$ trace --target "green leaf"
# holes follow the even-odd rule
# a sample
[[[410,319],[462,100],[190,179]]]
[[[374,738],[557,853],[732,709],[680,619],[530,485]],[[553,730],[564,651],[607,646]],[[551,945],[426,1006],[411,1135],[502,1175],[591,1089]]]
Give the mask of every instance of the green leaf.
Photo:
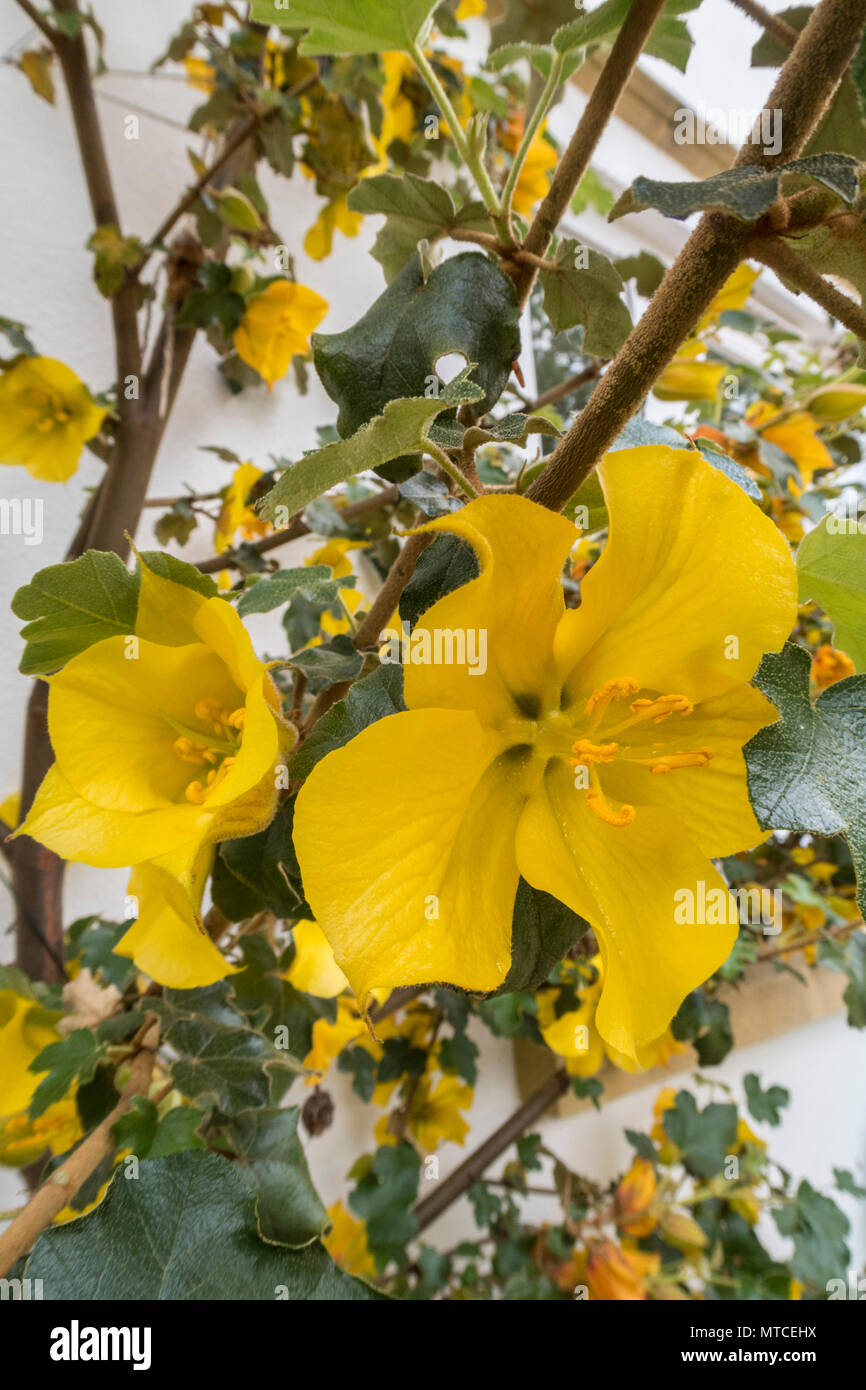
[[[417,1232],[417,1220],[410,1207],[417,1196],[421,1162],[420,1156],[409,1143],[402,1141],[396,1145],[381,1146],[349,1197],[349,1204],[353,1211],[365,1220],[368,1245],[382,1268],[390,1258],[400,1259],[404,1254],[406,1244]]]
[[[456,214],[454,202],[447,188],[431,180],[425,180],[411,173],[399,175],[385,173],[359,182],[348,195],[348,208],[363,214],[384,214],[388,220],[378,234],[372,250],[373,257],[382,264],[386,279],[389,283],[411,257],[422,239],[432,242],[447,234],[454,224]]]
[[[820,941],[818,947],[818,961],[820,965],[846,975],[849,982],[843,994],[849,1026],[861,1029],[866,1027],[866,936],[858,930],[842,941],[827,939]]]
[[[253,894],[250,910],[240,913],[241,917],[266,909],[280,916],[294,917],[305,913],[306,909],[292,837],[294,802],[288,799],[282,805],[268,827],[254,835],[223,842],[219,849],[219,859],[223,861],[233,878]],[[234,913],[228,912],[229,916],[238,921]]]
[[[208,598],[218,595],[220,590],[210,575],[203,573],[195,566],[168,553],[148,550],[140,552],[139,559],[153,574],[190,589]]]
[[[789,641],[781,652],[765,654],[753,681],[778,708],[780,721],[759,731],[744,748],[750,796],[754,812],[762,829],[786,829],[830,835],[843,834],[848,842],[857,876],[861,908],[866,906],[866,676],[854,676],[828,687],[812,706],[809,691],[810,656],[806,650]]]
[[[98,1041],[94,1033],[88,1027],[73,1031],[60,1041],[50,1044],[42,1050],[30,1065],[29,1070],[38,1073],[47,1072],[36,1088],[29,1107],[30,1118],[36,1120],[54,1103],[64,1098],[75,1083],[83,1085],[92,1081],[99,1063],[106,1054],[106,1046]]]
[[[152,1008],[162,1019],[164,1041],[179,1055],[172,1065],[173,1080],[181,1093],[204,1108],[216,1106],[226,1114],[278,1103],[297,1073],[297,1063],[260,1033],[250,1028],[243,1017],[228,1001],[229,985],[222,981],[218,986],[186,991],[166,990],[161,1000],[152,1000]]]
[[[116,1176],[98,1209],[79,1219],[42,1235],[27,1265],[28,1277],[41,1279],[48,1298],[78,1301],[218,1300],[232,1302],[258,1300],[373,1300],[384,1296],[340,1271],[318,1241],[299,1252],[265,1243],[257,1233],[255,1197],[229,1161],[213,1153],[187,1152],[141,1162],[137,1182]]]
[[[495,995],[535,989],[546,980],[552,969],[589,929],[589,923],[546,892],[533,888],[521,877],[517,889],[513,911],[511,944],[512,962],[506,978]]]
[[[414,398],[394,400],[385,405],[383,412],[358,429],[351,437],[306,455],[283,473],[262,503],[260,510],[266,519],[278,522],[277,509],[281,508],[286,517],[294,515],[323,493],[349,477],[366,469],[374,469],[407,454],[417,454],[423,450],[429,425],[438,414],[454,405],[456,400],[473,401],[480,397],[480,388],[464,382],[454,390],[447,386],[438,398]]]
[[[262,1108],[239,1113],[225,1128],[223,1133],[235,1156],[237,1172],[255,1192],[259,1234],[269,1243],[301,1248],[319,1239],[329,1222],[328,1214],[313,1185],[303,1148],[297,1132],[300,1109],[294,1107],[287,1109]]]
[[[723,1170],[725,1160],[735,1142],[738,1121],[737,1108],[732,1104],[711,1103],[703,1111],[699,1111],[694,1096],[686,1091],[679,1091],[676,1096],[675,1106],[666,1110],[663,1115],[663,1125],[666,1135],[681,1151],[685,1167],[694,1177],[711,1178]]]
[[[794,176],[820,182],[848,205],[853,205],[859,194],[859,160],[843,154],[825,153],[794,160],[768,171],[749,166],[734,168],[700,181],[684,182],[660,181],[639,177],[620,197],[609,215],[609,221],[651,207],[658,209],[665,216],[681,220],[700,210],[725,211],[746,222],[756,221],[778,200],[785,181]]]
[[[442,1040],[439,1047],[438,1060],[443,1071],[458,1075],[470,1085],[474,1087],[477,1082],[478,1070],[476,1063],[479,1052],[477,1045],[464,1032]]]
[[[781,1212],[771,1212],[781,1234],[793,1237],[794,1249],[792,1268],[794,1276],[802,1283],[825,1291],[829,1280],[846,1276],[850,1261],[850,1254],[845,1239],[850,1229],[849,1221],[832,1200],[816,1192],[808,1181],[802,1180],[797,1190],[795,1209],[783,1208]]]
[[[825,517],[818,526],[804,537],[799,546],[797,556],[800,603],[811,599],[818,603],[833,623],[835,645],[850,656],[859,672],[866,670],[866,536],[855,527],[849,535],[846,530],[846,523],[835,517]]]
[[[401,619],[413,627],[420,616],[438,600],[476,577],[480,570],[473,548],[455,536],[440,536],[422,552],[412,577],[400,598],[399,609]]]
[[[613,265],[623,281],[634,279],[638,293],[643,297],[650,298],[661,283],[665,273],[665,267],[659,259],[646,251],[641,251],[637,254],[615,260]]]
[[[583,348],[585,352],[605,358],[614,356],[630,333],[632,326],[631,316],[621,299],[622,281],[617,271],[606,257],[569,238],[564,238],[560,243],[554,260],[555,270],[543,270],[540,279],[544,294],[544,310],[554,331],[558,333],[580,324],[584,327]],[[587,267],[579,268],[585,259]]]
[[[790,1103],[790,1093],[786,1088],[772,1084],[766,1091],[762,1089],[759,1077],[754,1073],[749,1073],[743,1078],[749,1112],[756,1121],[768,1123],[774,1127],[781,1123],[781,1111]]]
[[[672,1021],[671,1028],[674,1037],[677,1041],[690,1042],[696,1050],[700,1066],[716,1065],[722,1061],[732,1049],[734,1041],[728,1005],[721,1000],[708,998],[702,989],[698,989],[688,995]]]
[[[316,693],[338,683],[355,680],[363,665],[363,658],[348,635],[339,634],[329,641],[307,648],[291,657],[291,665],[308,675],[310,692]]]
[[[544,4],[528,4],[523,0],[507,0],[504,16],[492,27],[491,48],[497,50],[508,45],[517,44],[545,45],[563,25],[574,19],[575,9],[573,0],[545,0]],[[627,9],[629,0],[618,0]]]
[[[320,720],[291,761],[289,769],[292,778],[305,779],[319,760],[332,751],[343,746],[364,729],[380,719],[405,709],[402,695],[403,683],[402,667],[390,662],[354,684],[344,699],[335,704]]]
[[[834,1168],[834,1178],[838,1189],[860,1199],[866,1198],[866,1189],[857,1183],[853,1175],[849,1170]]]
[[[363,54],[390,51],[409,51],[416,42],[424,38],[430,17],[439,0],[288,0],[288,4],[278,4],[273,0],[252,0],[250,18],[253,22],[278,25],[285,30],[308,30],[300,44],[299,52],[304,55]]]
[[[520,347],[519,317],[513,281],[482,253],[465,252],[443,261],[425,278],[419,256],[414,256],[356,325],[339,334],[314,334],[311,340],[315,366],[326,392],[339,405],[338,429],[342,438],[352,435],[396,398],[423,397],[436,381],[435,363],[441,356],[460,352],[473,367],[469,376],[483,388],[475,412],[480,416],[494,405],[503,390]]]
[[[18,667],[24,674],[33,675],[55,670],[94,643],[109,637],[132,634],[135,629],[138,583],[117,555],[109,552],[89,551],[76,560],[48,567],[37,572],[29,583],[15,591],[11,605],[13,613],[27,622],[21,634],[27,644]]]
[[[270,1036],[295,1059],[303,1060],[312,1047],[312,1030],[316,1021],[323,1018],[332,1023],[336,1020],[337,1000],[324,1000],[301,993],[282,977],[282,967],[267,941],[260,936],[242,937],[241,946],[245,969],[232,978],[232,991],[235,1004],[242,1009],[256,1028]]]
[[[238,613],[243,617],[249,614],[271,611],[289,601],[295,593],[302,592],[309,598],[329,604],[337,602],[340,588],[354,587],[355,576],[347,576],[339,581],[333,581],[331,568],[322,564],[279,571],[250,585],[241,596],[237,606]]]

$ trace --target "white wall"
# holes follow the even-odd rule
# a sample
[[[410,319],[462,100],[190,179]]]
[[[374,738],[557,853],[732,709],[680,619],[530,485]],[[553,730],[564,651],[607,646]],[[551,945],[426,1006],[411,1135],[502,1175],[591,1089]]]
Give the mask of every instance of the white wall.
[[[6,194],[0,232],[0,315],[26,320],[39,352],[64,359],[96,390],[111,381],[112,367],[108,307],[91,282],[91,256],[83,247],[92,229],[65,101],[53,109],[32,95],[22,75],[6,64],[0,67],[0,164]],[[863,1178],[866,1155],[866,1104],[860,1079],[866,1066],[866,1039],[836,1017],[734,1055],[715,1073],[735,1086],[748,1069],[791,1090],[794,1101],[779,1132],[760,1128],[780,1162],[820,1186],[831,1180],[833,1166],[851,1167]],[[201,444],[223,444],[264,465],[270,452],[294,456],[315,444],[315,426],[332,421],[336,412],[312,374],[309,394],[301,399],[288,378],[269,395],[263,388],[231,398],[221,384],[212,350],[200,343],[194,352],[152,483],[151,495],[176,495],[186,482],[207,491],[227,479],[226,467],[197,449]],[[180,80],[111,75],[100,78],[100,112],[126,230],[149,236],[190,177],[186,149],[198,142],[182,129],[142,115],[139,142],[123,139],[123,116],[138,107],[168,115],[180,125],[199,98]],[[0,696],[5,736],[0,745],[0,797],[17,788],[23,716],[30,682],[16,673],[19,625],[7,609],[10,596],[38,568],[60,561],[87,491],[99,476],[99,465],[86,461],[67,485],[39,485],[22,470],[5,469],[0,479],[3,496],[44,499],[45,535],[40,547],[25,547],[20,538],[3,537],[0,643],[8,658],[0,666]],[[322,329],[339,330],[356,320],[382,288],[380,268],[365,254],[376,229],[371,218],[355,242],[338,238],[333,256],[321,265],[308,261],[299,246],[316,213],[317,201],[308,180],[278,181],[266,171],[262,180],[276,223],[297,252],[297,274],[332,304]],[[747,53],[757,31],[724,0],[705,0],[700,12],[688,20],[706,45],[686,79],[653,62],[654,75],[688,99],[759,107],[770,76],[747,71]],[[546,1141],[571,1165],[602,1179],[629,1161],[624,1127],[648,1128],[652,1099],[662,1081],[654,1077],[646,1089],[613,1102],[602,1111],[542,1124]],[[95,12],[108,29],[108,65],[143,74],[188,10],[177,0],[97,0]],[[331,1088],[338,1103],[338,1124],[310,1147],[314,1175],[327,1202],[342,1194],[344,1173],[369,1137],[375,1112],[354,1102],[346,1077],[335,1074]],[[519,1101],[509,1045],[478,1031],[483,1061],[468,1146],[481,1141]],[[605,135],[598,157],[599,170],[624,186],[637,175],[677,176],[670,160],[617,120]],[[126,874],[72,867],[67,878],[66,919],[97,908],[116,918],[122,910]],[[10,2],[0,14],[0,53],[9,53],[28,35],[28,22]],[[444,1247],[472,1227],[468,1209],[453,1208],[431,1232]],[[617,227],[617,252],[638,248],[642,225],[634,218]],[[576,92],[557,115],[555,129],[565,136],[584,98]],[[685,230],[657,219],[653,231],[673,253]],[[15,1175],[0,1172],[0,1210],[16,1202]],[[866,1256],[866,1220],[852,1206],[858,1261]],[[443,1177],[459,1162],[464,1152],[449,1144],[440,1152]],[[196,559],[209,552],[208,537],[199,532],[185,554]],[[0,937],[0,960],[12,960],[12,938]],[[154,543],[145,523],[140,534],[144,544]],[[544,1198],[535,1207],[544,1217]]]

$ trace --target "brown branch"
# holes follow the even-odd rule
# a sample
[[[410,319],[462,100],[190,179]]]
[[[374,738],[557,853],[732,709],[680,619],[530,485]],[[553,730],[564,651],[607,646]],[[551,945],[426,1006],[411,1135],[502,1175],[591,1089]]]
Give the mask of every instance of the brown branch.
[[[753,226],[726,214],[707,212],[688,241],[641,318],[575,422],[551,456],[549,464],[527,493],[530,498],[557,511],[562,508],[623,428],[745,254],[753,235]],[[857,46],[866,16],[866,0],[821,0],[778,78],[766,105],[783,110],[783,145],[778,154],[766,157],[760,147],[746,141],[734,166],[775,167],[799,154],[823,115]]]
[[[311,529],[303,519],[302,514],[298,513],[287,526],[254,542],[249,543],[248,547],[261,555],[303,536],[311,533]],[[340,509],[339,514],[343,520],[352,520],[385,506],[394,505],[399,501],[399,492],[395,485]],[[209,558],[198,563],[196,567],[203,573],[214,573],[228,567],[239,567],[242,562],[236,549]]]
[[[599,359],[577,373],[540,394],[535,401],[525,404],[523,408],[524,413],[529,414],[536,412],[545,406],[552,404],[575,391],[588,382],[600,376],[603,369],[607,364],[606,360]]]
[[[418,1224],[418,1234],[435,1221],[446,1209],[467,1192],[472,1185],[481,1179],[485,1170],[568,1090],[570,1079],[565,1069],[559,1069],[552,1074],[513,1114],[426,1197],[416,1204],[414,1211]]]
[[[767,239],[754,242],[750,245],[748,254],[774,271],[779,277],[807,295],[854,334],[860,341],[866,341],[866,313],[863,308],[839,290],[816,270],[783,239]]]
[[[47,1179],[0,1237],[0,1277],[5,1276],[19,1258],[30,1251],[38,1238],[60,1212],[72,1199],[103,1160],[114,1148],[112,1126],[131,1108],[134,1097],[146,1095],[149,1088],[156,1055],[156,1025],[152,1025],[150,1045],[143,1048],[133,1060],[128,1083],[119,1102],[109,1114]]]
[[[616,39],[571,140],[556,169],[549,190],[536,211],[522,249],[535,256],[543,257],[582,178],[603,132],[615,109],[652,29],[664,6],[666,0],[634,0]],[[537,266],[530,262],[522,263],[514,278],[521,307],[526,303],[537,275]]]
[[[781,18],[767,10],[755,0],[731,0],[731,3],[789,49],[793,48],[799,36],[798,31]]]
[[[402,593],[412,575],[421,553],[434,540],[430,533],[416,533],[411,535],[401,549],[370,609],[360,625],[354,639],[355,648],[362,651],[375,645],[384,626],[396,608]],[[338,683],[317,695],[303,728],[304,737],[308,734],[319,718],[349,691],[352,685],[351,681]]]

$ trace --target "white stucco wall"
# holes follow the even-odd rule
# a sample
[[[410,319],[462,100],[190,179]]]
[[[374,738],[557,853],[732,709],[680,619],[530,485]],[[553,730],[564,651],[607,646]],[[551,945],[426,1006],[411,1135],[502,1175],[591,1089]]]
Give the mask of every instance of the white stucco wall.
[[[34,97],[22,75],[6,64],[0,68],[0,165],[5,193],[0,233],[0,314],[26,321],[39,352],[66,360],[96,390],[111,380],[112,363],[108,307],[91,282],[91,257],[84,247],[92,227],[64,98],[54,109]],[[715,1074],[736,1087],[749,1069],[792,1090],[793,1102],[779,1131],[758,1127],[783,1165],[821,1186],[831,1180],[833,1166],[851,1167],[862,1180],[866,1174],[866,1103],[861,1079],[866,1069],[866,1034],[854,1033],[839,1016],[732,1055]],[[176,495],[186,482],[206,490],[225,481],[227,470],[197,446],[223,444],[264,465],[270,452],[294,456],[315,444],[315,426],[334,420],[334,408],[311,373],[309,394],[301,399],[288,377],[270,395],[262,388],[231,398],[220,381],[211,349],[197,345],[157,465],[150,495]],[[182,129],[141,114],[139,141],[124,139],[122,118],[131,109],[155,110],[181,123],[198,98],[182,81],[108,74],[99,81],[101,116],[126,230],[149,236],[191,176],[185,150],[198,142]],[[44,535],[41,545],[27,547],[19,537],[2,537],[0,706],[5,730],[0,752],[0,797],[17,788],[27,680],[16,673],[19,625],[8,610],[8,598],[36,569],[60,561],[86,492],[99,477],[99,465],[86,459],[68,485],[39,485],[21,470],[5,469],[0,480],[2,496],[44,499]],[[301,248],[302,234],[316,216],[317,200],[307,180],[278,181],[265,169],[262,180],[275,220],[297,255],[298,276],[330,300],[324,331],[340,330],[356,320],[382,288],[381,273],[366,253],[376,228],[371,218],[355,242],[338,237],[332,258],[320,264],[308,261]],[[649,63],[656,77],[694,103],[759,107],[770,84],[769,74],[748,72],[746,55],[757,31],[724,0],[707,0],[689,21],[702,45],[685,80],[664,65]],[[662,1080],[654,1076],[645,1088],[590,1114],[541,1124],[546,1141],[567,1163],[597,1178],[609,1177],[629,1161],[624,1128],[648,1129],[652,1100]],[[113,70],[144,73],[188,8],[177,0],[96,0],[95,11],[108,30],[108,63]],[[310,1145],[313,1173],[327,1202],[342,1194],[344,1173],[369,1138],[374,1112],[355,1103],[346,1077],[335,1073],[329,1085],[339,1106],[335,1128]],[[519,1102],[510,1046],[477,1030],[483,1060],[468,1145],[479,1143]],[[598,150],[598,169],[625,186],[639,173],[676,177],[671,160],[616,120]],[[73,867],[67,877],[66,919],[97,909],[115,918],[122,910],[126,874]],[[0,53],[10,53],[29,32],[27,21],[9,0],[0,12]],[[471,1215],[461,1205],[430,1230],[430,1240],[445,1247],[471,1227]],[[584,99],[577,91],[556,115],[554,128],[566,135]],[[639,247],[640,223],[616,226],[616,253]],[[851,1204],[857,1261],[866,1256],[866,1217]],[[657,218],[653,232],[673,251],[686,232]],[[16,1202],[15,1175],[0,1172],[0,1210]],[[440,1153],[442,1177],[460,1161],[464,1152],[449,1144]],[[185,554],[193,559],[209,552],[208,535],[200,531]],[[12,960],[12,939],[0,936],[0,961]],[[11,905],[4,895],[2,923],[11,921]],[[139,538],[153,544],[146,520]],[[544,1199],[537,1198],[534,1210],[544,1217]]]

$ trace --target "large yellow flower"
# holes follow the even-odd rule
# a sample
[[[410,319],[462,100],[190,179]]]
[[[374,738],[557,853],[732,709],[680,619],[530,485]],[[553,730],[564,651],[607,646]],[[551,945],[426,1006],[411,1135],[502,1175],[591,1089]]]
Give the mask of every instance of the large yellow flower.
[[[781,415],[777,409],[767,402],[758,401],[746,412],[745,421],[759,431],[764,439],[780,448],[793,459],[797,466],[803,482],[802,488],[789,479],[789,487],[796,497],[811,483],[816,470],[835,468],[835,462],[827,447],[818,435],[821,425],[808,411],[797,411],[787,416]]]
[[[780,648],[796,616],[796,575],[786,542],[738,486],[693,452],[654,446],[610,454],[599,469],[612,524],[604,555],[583,580],[581,608],[565,610],[560,572],[577,535],[570,522],[516,495],[485,496],[427,526],[431,532],[451,531],[473,545],[481,565],[481,576],[436,603],[418,623],[418,646],[437,631],[487,632],[486,672],[476,665],[410,663],[404,676],[407,710],[375,723],[317,765],[298,796],[294,833],[307,898],[354,990],[362,999],[372,988],[439,981],[477,992],[501,986],[510,966],[512,913],[519,876],[555,896],[593,924],[604,959],[604,985],[596,1023],[606,1042],[631,1058],[664,1031],[683,998],[724,962],[736,936],[736,925],[681,925],[679,891],[726,890],[710,859],[752,846],[764,838],[749,803],[742,746],[775,715],[772,705],[748,683],[764,651]],[[327,833],[336,804],[341,808],[341,836]]]
[[[56,1154],[66,1153],[83,1133],[73,1096],[68,1096],[53,1104],[37,1120],[31,1120],[27,1112],[36,1089],[44,1074],[30,1071],[30,1065],[44,1048],[61,1039],[55,1025],[59,1015],[45,1010],[36,1002],[9,989],[0,990],[0,1052],[3,1062],[0,1078],[0,1164],[12,1167],[26,1166],[37,1159],[49,1149]]]
[[[293,356],[307,354],[309,350],[309,337],[324,317],[329,307],[328,302],[310,288],[286,280],[276,280],[248,300],[244,316],[234,335],[234,346],[240,357],[263,377],[269,388],[287,372]]]
[[[56,761],[46,776],[20,829],[64,858],[100,867],[135,865],[129,891],[140,899],[140,917],[118,948],[161,984],[185,988],[212,983],[231,969],[201,927],[199,908],[216,841],[253,834],[271,821],[278,801],[274,768],[297,735],[279,720],[279,698],[266,668],[255,655],[247,633],[234,609],[220,597],[209,598],[157,575],[143,565],[135,637],[113,636],[90,646],[50,679],[48,726]]]
[[[98,433],[106,413],[92,398],[87,388],[69,367],[57,360],[43,357],[21,357],[0,375],[0,464],[25,467],[36,479],[50,482],[65,481],[75,472],[84,444]]]

